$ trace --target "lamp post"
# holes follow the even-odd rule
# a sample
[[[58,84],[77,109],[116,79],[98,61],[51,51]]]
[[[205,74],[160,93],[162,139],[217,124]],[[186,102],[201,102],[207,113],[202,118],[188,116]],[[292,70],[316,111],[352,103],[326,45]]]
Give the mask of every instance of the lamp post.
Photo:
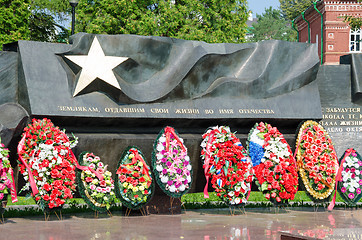
[[[74,33],[75,23],[75,7],[78,5],[79,1],[80,0],[69,0],[69,2],[72,8],[72,20],[71,35],[75,34]]]

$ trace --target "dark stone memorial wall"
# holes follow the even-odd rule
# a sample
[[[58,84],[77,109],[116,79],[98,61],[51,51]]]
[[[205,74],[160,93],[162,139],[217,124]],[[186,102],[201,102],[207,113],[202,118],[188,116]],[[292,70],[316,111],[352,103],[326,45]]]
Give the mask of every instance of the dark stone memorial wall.
[[[359,69],[352,64],[320,67],[316,46],[312,44],[275,41],[241,44],[212,44],[161,37],[150,37],[130,35],[96,35],[80,33],[72,36],[72,44],[59,44],[23,41],[4,46],[5,52],[0,52],[0,104],[14,104],[25,111],[18,110],[16,123],[10,129],[20,129],[29,118],[50,118],[54,123],[79,137],[79,143],[75,150],[76,156],[83,151],[93,151],[114,171],[123,150],[130,145],[140,146],[149,163],[154,140],[161,129],[168,125],[174,127],[185,141],[194,169],[194,179],[191,192],[201,192],[205,183],[200,156],[201,135],[208,127],[218,125],[229,125],[245,145],[248,132],[256,122],[265,121],[279,128],[293,149],[295,144],[295,131],[302,121],[323,119],[322,123],[330,133],[337,146],[339,156],[347,145],[360,150],[361,128]],[[13,130],[10,139],[20,138],[20,131]],[[6,119],[12,118],[11,112],[5,110]],[[15,140],[7,145],[17,145]],[[360,60],[354,60],[355,65]]]
[[[18,46],[20,62],[19,79],[21,95],[20,102],[32,115],[62,118],[66,123],[69,118],[72,126],[75,118],[92,118],[93,122],[118,123],[121,119],[125,125],[138,127],[144,118],[147,124],[161,120],[180,119],[202,120],[207,119],[235,119],[239,120],[272,119],[282,119],[289,121],[321,117],[319,99],[315,79],[318,69],[318,59],[315,54],[315,46],[302,43],[298,44],[279,41],[268,41],[246,44],[207,44],[203,42],[189,41],[168,38],[125,35],[115,36],[76,34],[72,45],[19,41]],[[89,73],[94,79],[85,80],[86,71],[103,66],[99,61],[90,69],[73,59],[80,56],[86,61],[91,62],[97,49],[95,43],[99,43],[101,54],[118,58],[119,65],[108,73]],[[111,80],[103,80],[108,74],[114,74],[116,84],[110,84]],[[128,119],[139,119],[139,121],[128,121]],[[193,124],[185,124],[189,128]]]
[[[318,73],[317,79],[320,93],[323,116],[322,124],[332,138],[338,156],[341,157],[347,148],[353,148],[362,153],[362,107],[360,82],[362,81],[362,61],[361,63],[362,54],[354,54],[343,57],[341,61],[343,64],[336,66],[321,66]]]

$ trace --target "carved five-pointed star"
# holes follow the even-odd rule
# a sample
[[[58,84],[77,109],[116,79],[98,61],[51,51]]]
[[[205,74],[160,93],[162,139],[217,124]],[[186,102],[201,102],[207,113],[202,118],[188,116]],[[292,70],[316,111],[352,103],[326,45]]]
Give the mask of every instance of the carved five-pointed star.
[[[90,49],[87,55],[66,55],[64,56],[82,68],[73,96],[74,97],[91,83],[98,78],[111,85],[118,89],[121,89],[119,84],[112,70],[114,68],[120,64],[128,59],[128,57],[105,56],[103,50],[96,36],[93,41]]]

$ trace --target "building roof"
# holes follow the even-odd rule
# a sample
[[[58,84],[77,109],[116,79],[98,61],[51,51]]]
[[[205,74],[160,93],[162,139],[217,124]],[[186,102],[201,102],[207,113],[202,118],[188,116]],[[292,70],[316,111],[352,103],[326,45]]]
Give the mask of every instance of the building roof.
[[[249,28],[253,26],[252,25],[253,23],[257,23],[258,21],[258,19],[256,18],[252,18],[252,20],[248,20],[246,23]]]

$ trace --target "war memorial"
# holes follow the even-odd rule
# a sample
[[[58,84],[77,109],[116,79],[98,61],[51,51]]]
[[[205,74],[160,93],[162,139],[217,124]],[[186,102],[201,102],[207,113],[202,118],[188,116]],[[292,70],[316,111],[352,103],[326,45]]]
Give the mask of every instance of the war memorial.
[[[77,157],[86,152],[94,152],[114,175],[122,164],[118,162],[127,155],[125,149],[139,157],[143,164],[153,168],[157,141],[164,136],[169,138],[167,125],[177,131],[172,133],[180,146],[186,146],[190,164],[192,168],[192,181],[182,180],[189,193],[214,190],[205,178],[202,155],[202,144],[204,135],[211,126],[228,126],[235,136],[250,153],[250,131],[258,122],[265,122],[278,129],[290,146],[290,152],[296,151],[298,131],[302,124],[311,120],[318,122],[325,129],[334,145],[336,155],[339,160],[345,155],[345,151],[352,148],[357,152],[362,152],[362,69],[362,54],[353,54],[342,57],[340,66],[320,65],[317,48],[314,44],[273,41],[239,44],[213,44],[162,37],[151,37],[131,35],[98,35],[79,33],[71,37],[71,44],[62,44],[22,41],[5,45],[0,55],[0,135],[2,143],[10,150],[9,159],[14,170],[15,182],[19,190],[26,182],[18,170],[19,143],[23,138],[23,129],[34,119],[48,118],[55,125],[78,138],[78,143],[72,151]],[[153,196],[147,204],[147,211],[152,214],[168,213],[173,206],[176,212],[181,212],[179,199],[172,203],[164,188],[155,183]],[[257,191],[257,184],[252,184],[251,189]],[[333,190],[332,184],[322,182]]]

